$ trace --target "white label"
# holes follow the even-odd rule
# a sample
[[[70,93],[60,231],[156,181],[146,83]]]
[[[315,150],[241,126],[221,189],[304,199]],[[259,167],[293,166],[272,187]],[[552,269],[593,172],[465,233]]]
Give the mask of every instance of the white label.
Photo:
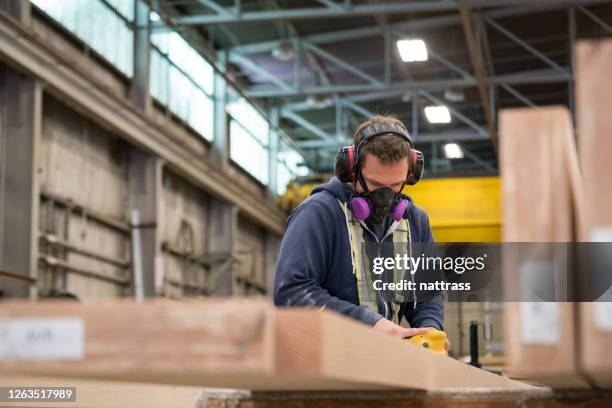
[[[594,320],[597,327],[602,330],[612,332],[612,303],[608,302],[594,302],[593,305]]]
[[[593,242],[612,242],[612,227],[600,227],[598,228],[594,228],[591,233],[590,240]]]
[[[555,344],[560,342],[561,335],[560,314],[560,308],[557,303],[549,302],[523,302],[521,305],[521,314],[520,318],[522,323],[521,338],[522,343],[527,344]]]
[[[0,359],[82,359],[84,355],[84,324],[81,318],[12,318],[10,319],[0,319]]]
[[[595,325],[600,329],[606,331],[612,331],[612,302],[612,288],[610,288],[598,299],[599,301],[593,303],[593,309]],[[612,227],[601,227],[593,229],[591,236],[591,241],[596,242],[612,242]]]
[[[520,299],[524,301],[527,300],[532,301],[555,300],[554,294],[556,267],[551,261],[525,261],[520,268]]]

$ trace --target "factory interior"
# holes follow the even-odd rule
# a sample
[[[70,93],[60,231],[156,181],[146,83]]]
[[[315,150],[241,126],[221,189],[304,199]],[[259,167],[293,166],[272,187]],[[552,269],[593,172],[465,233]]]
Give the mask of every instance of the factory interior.
[[[109,407],[412,407],[612,407],[612,265],[612,151],[612,69],[612,0],[0,0],[0,406]],[[393,194],[393,210],[409,202],[380,241],[396,243],[420,241],[452,253],[497,253],[491,277],[501,286],[457,294],[440,292],[433,299],[403,301],[413,312],[395,321],[361,296],[371,280],[367,267],[368,225],[357,216],[356,197],[367,203],[370,216],[377,214],[376,191],[362,178],[375,159],[387,175],[393,173],[373,146],[389,140],[409,140],[408,177]],[[354,141],[371,118],[401,125]],[[326,189],[334,181],[351,195],[330,200],[332,209],[323,208]],[[350,152],[350,182],[338,172],[342,152]],[[458,271],[451,281],[478,280]],[[536,286],[550,278],[552,289]],[[394,221],[387,205],[384,220]]]

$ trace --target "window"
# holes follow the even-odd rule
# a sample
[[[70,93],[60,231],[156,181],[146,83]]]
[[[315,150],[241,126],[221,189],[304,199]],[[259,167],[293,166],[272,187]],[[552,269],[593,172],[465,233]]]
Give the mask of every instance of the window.
[[[230,158],[257,179],[264,184],[269,184],[268,164],[269,162],[269,140],[270,134],[268,122],[259,112],[244,99],[240,98],[237,102],[229,104],[226,108],[227,112],[231,115],[230,130]]]
[[[203,137],[208,140],[213,140],[213,125],[214,105],[213,101],[214,73],[213,67],[178,33],[173,31],[154,32],[150,35],[152,44],[150,72],[150,89],[151,95],[189,125]],[[151,13],[151,20],[159,20],[159,15]]]
[[[290,180],[298,176],[306,176],[309,172],[309,168],[303,165],[304,159],[302,155],[287,145],[284,141],[280,140],[279,143],[279,151],[277,157],[277,178],[276,193],[281,196],[286,190],[287,185]]]
[[[133,32],[130,25],[133,20],[134,0],[32,0],[32,3],[51,18],[67,29],[128,77],[133,77]]]

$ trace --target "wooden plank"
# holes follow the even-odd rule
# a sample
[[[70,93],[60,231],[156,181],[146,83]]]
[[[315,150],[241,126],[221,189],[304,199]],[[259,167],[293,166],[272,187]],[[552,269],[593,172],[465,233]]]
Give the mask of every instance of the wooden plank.
[[[612,144],[609,139],[612,132],[612,78],[610,78],[610,67],[612,63],[612,40],[597,42],[580,42],[577,48],[577,71],[576,75],[578,138],[581,168],[583,174],[584,200],[583,220],[580,224],[580,241],[612,241],[612,187],[611,183],[612,169]],[[612,342],[612,327],[610,323],[605,324],[605,316],[612,316],[612,303],[580,303],[580,331],[581,335],[580,348],[582,367],[596,385],[600,387],[612,388],[612,355],[609,349]],[[612,293],[608,290],[607,302],[612,301]]]
[[[17,373],[88,378],[100,378],[120,381],[162,383],[170,384],[224,386],[228,377],[236,387],[247,386],[261,376],[272,372],[272,329],[269,305],[263,301],[238,300],[226,302],[220,300],[179,302],[175,301],[157,300],[139,304],[127,301],[100,301],[84,303],[51,301],[35,303],[5,302],[0,310],[0,319],[35,318],[43,319],[62,318],[77,318],[84,323],[84,352],[82,357],[73,359],[4,359],[0,365],[0,373]]]
[[[569,172],[577,167],[577,158],[569,112],[563,107],[535,108],[503,110],[500,116],[500,164],[503,187],[503,241],[508,242],[570,242],[574,240],[573,208],[576,195],[569,180],[576,177]],[[576,361],[575,308],[573,303],[540,303],[535,304],[523,303],[506,303],[504,312],[507,363],[506,370],[514,377],[525,378],[560,388],[587,387],[588,383],[579,375]],[[535,280],[537,271],[528,267],[536,265],[545,265],[555,272],[559,287],[555,293],[563,292],[572,280],[571,268],[567,261],[565,248],[551,250],[540,246],[524,246],[520,254],[516,253],[516,248],[504,248],[504,289],[510,299],[517,299],[522,287],[530,287]],[[540,314],[535,313],[538,308],[546,311]],[[552,333],[558,333],[551,338],[545,338]],[[527,254],[525,248],[534,250]]]
[[[312,309],[277,309],[262,300],[233,299],[175,302],[155,300],[139,304],[128,302],[101,302],[81,304],[75,302],[5,303],[0,312],[0,322],[18,318],[78,317],[85,325],[85,353],[75,360],[0,359],[0,373],[15,373],[123,381],[205,386],[259,390],[331,390],[404,388],[417,389],[457,389],[466,387],[507,390],[524,390],[532,387],[484,371],[413,345],[331,312]]]
[[[205,400],[212,407],[250,407],[265,408],[298,407],[353,408],[389,408],[412,407],[445,408],[553,408],[571,407],[609,408],[612,393],[604,390],[564,390],[537,389],[528,391],[492,392],[485,390],[446,391],[426,392],[406,390],[381,391],[309,392],[255,392],[251,394],[240,393],[229,390],[212,394]]]
[[[76,387],[76,402],[50,402],[38,403],[38,406],[51,407],[97,408],[106,407],[131,407],[164,408],[172,407],[181,408],[196,408],[204,406],[199,404],[206,389],[201,387],[149,384],[65,378],[16,375],[0,375],[0,387]],[[33,403],[0,403],[0,407],[6,407],[33,406]]]

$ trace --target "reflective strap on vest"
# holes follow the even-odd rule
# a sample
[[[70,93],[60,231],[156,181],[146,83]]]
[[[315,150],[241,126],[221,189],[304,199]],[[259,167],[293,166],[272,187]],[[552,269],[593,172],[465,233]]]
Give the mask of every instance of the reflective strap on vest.
[[[355,219],[351,211],[348,210],[347,204],[339,199],[337,199],[339,205],[344,212],[350,244],[353,272],[356,278],[358,291],[359,303],[367,306],[379,313],[376,293],[370,293],[369,289],[373,287],[372,277],[368,267],[370,260],[365,250],[364,240],[363,236],[364,230],[360,222]],[[407,219],[402,219],[393,232],[392,240],[394,247],[398,249],[397,253],[408,254],[410,238],[409,224]],[[406,301],[402,291],[398,291],[395,295],[394,302],[387,302],[380,300],[386,309],[390,303],[393,314],[393,319],[396,323],[400,323],[400,304]],[[403,269],[399,268],[394,268],[393,273],[394,282],[399,282],[407,272]],[[389,315],[385,309],[384,315],[388,317]]]

